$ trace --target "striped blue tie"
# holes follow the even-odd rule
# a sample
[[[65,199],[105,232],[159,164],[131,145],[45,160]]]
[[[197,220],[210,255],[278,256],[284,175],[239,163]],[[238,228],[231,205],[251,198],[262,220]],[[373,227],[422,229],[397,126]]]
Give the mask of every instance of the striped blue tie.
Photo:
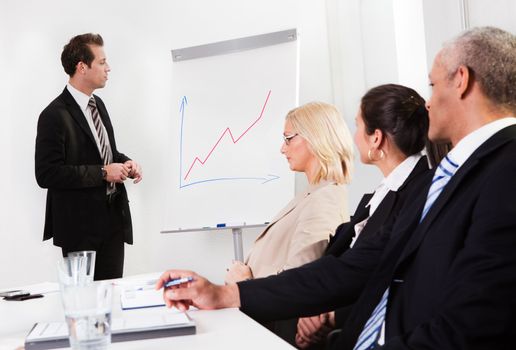
[[[382,297],[379,303],[373,311],[370,317],[366,323],[361,333],[353,350],[361,350],[372,349],[376,346],[381,330],[385,317],[387,303],[389,291],[388,287]]]
[[[427,198],[422,214],[420,222],[422,221],[448,182],[454,174],[458,168],[458,164],[452,161],[447,154],[441,161],[437,168],[433,178],[431,186],[428,193]]]
[[[379,303],[373,311],[372,314],[366,323],[361,333],[353,350],[361,350],[374,349],[378,342],[385,317],[389,292],[389,288],[387,288],[382,297]],[[434,175],[432,182],[422,214],[421,222],[445,186],[458,168],[458,164],[454,163],[447,155],[440,163]]]

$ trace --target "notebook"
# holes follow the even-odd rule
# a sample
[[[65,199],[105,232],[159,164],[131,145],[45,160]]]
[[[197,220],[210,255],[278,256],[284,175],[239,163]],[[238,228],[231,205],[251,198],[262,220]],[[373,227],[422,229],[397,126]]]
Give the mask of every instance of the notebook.
[[[162,306],[166,305],[163,299],[163,290],[154,290],[154,286],[123,286],[120,296],[121,300],[121,306],[122,310],[128,310],[132,309],[152,307]]]
[[[159,315],[132,315],[131,317],[113,318],[112,323],[112,343],[119,342],[146,339],[195,334],[196,330],[195,322],[185,313],[168,313]],[[25,340],[25,350],[44,350],[48,349],[69,347],[68,332],[67,326],[65,322],[52,322],[50,323],[36,323],[27,336]]]

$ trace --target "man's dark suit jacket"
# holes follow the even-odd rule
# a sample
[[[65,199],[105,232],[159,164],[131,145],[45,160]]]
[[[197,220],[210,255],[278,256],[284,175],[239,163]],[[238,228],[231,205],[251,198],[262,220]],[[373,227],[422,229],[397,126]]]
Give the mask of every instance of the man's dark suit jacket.
[[[352,349],[364,325],[386,289],[390,288],[386,319],[386,342],[382,349],[514,349],[516,327],[516,126],[510,126],[495,134],[474,152],[451,179],[422,222],[419,222],[430,183],[420,189],[418,198],[406,206],[392,229],[384,230],[376,240],[364,238],[339,258],[325,257],[303,267],[286,271],[280,275],[239,283],[242,311],[257,319],[268,320],[285,317],[313,315],[355,302],[353,309],[339,335],[331,347],[337,349]]]
[[[103,179],[101,169],[103,162],[93,135],[82,111],[66,87],[63,92],[43,110],[39,118],[37,131],[35,161],[36,178],[40,187],[48,189],[46,207],[44,234],[43,240],[54,238],[54,244],[61,247],[80,247],[82,242],[98,244],[111,235],[109,229],[115,221],[121,230],[122,228],[125,242],[132,243],[132,227],[127,195],[124,184],[116,184],[118,191],[110,205],[119,208],[116,212],[119,217],[112,218],[114,210],[109,210],[106,192],[106,183]],[[108,135],[113,155],[113,161],[122,163],[130,159],[117,151],[112,125],[104,104],[99,97],[95,96],[97,108]]]

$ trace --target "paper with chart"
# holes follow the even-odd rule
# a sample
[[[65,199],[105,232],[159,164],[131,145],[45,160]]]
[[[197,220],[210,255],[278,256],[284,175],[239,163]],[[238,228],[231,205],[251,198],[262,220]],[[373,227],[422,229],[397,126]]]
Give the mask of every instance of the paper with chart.
[[[262,224],[270,220],[294,195],[294,175],[280,151],[285,115],[297,105],[298,85],[298,41],[293,41],[269,46],[172,63],[172,97],[173,111],[170,117],[170,137],[168,178],[164,193],[163,217],[162,230],[168,230],[213,227],[220,223]]]

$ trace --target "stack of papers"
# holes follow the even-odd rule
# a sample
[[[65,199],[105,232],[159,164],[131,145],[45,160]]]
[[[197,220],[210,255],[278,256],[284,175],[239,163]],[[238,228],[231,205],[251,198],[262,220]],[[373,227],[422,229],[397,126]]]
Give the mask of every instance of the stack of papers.
[[[132,317],[114,318],[112,321],[112,343],[117,342],[164,337],[195,334],[196,330],[194,321],[190,319],[186,313],[167,313],[159,315],[133,315]],[[50,323],[36,323],[25,339],[25,350],[42,350],[56,348],[69,347],[68,332],[67,326],[65,322],[54,322]]]
[[[144,286],[126,286],[122,287],[121,296],[120,294],[121,302],[121,306],[122,310],[127,310],[141,308],[151,307],[164,306],[165,304],[163,297],[163,290],[154,290],[154,286],[142,285]]]

